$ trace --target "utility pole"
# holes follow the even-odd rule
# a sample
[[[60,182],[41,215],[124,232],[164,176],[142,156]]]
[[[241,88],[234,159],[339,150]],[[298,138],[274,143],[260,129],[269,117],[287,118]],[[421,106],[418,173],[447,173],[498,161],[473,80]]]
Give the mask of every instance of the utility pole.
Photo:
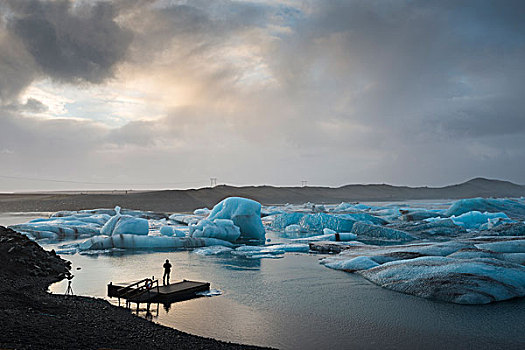
[[[211,178],[210,179],[210,187],[215,187],[217,184],[217,178],[213,177]]]
[[[302,180],[301,183],[302,188],[303,187],[307,187],[307,182],[309,181],[305,180]]]

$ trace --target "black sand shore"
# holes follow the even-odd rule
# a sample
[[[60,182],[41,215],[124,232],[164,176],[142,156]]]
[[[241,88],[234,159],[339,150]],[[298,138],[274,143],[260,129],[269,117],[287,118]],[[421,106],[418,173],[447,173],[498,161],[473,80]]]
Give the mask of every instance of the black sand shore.
[[[131,314],[128,310],[114,306],[104,300],[86,297],[55,295],[46,292],[49,285],[64,278],[69,273],[68,262],[51,252],[47,252],[24,236],[0,226],[0,332],[0,349],[98,349],[102,348],[123,349],[255,349],[255,347],[233,344],[191,335],[180,331],[156,324]]]
[[[337,204],[341,202],[364,201],[389,201],[447,199],[454,199],[478,197],[516,197],[525,196],[525,186],[503,181],[478,178],[460,184],[442,187],[417,187],[393,186],[384,184],[370,185],[349,185],[336,188],[326,187],[287,187],[255,186],[235,187],[222,185],[211,188],[141,192],[131,191],[127,193],[122,191],[102,193],[70,193],[0,194],[0,212],[54,212],[62,210],[75,210],[99,208],[111,208],[118,204],[123,208],[164,212],[190,212],[197,208],[212,207],[226,197],[237,196],[253,199],[265,205],[292,203],[299,204],[308,202]]]

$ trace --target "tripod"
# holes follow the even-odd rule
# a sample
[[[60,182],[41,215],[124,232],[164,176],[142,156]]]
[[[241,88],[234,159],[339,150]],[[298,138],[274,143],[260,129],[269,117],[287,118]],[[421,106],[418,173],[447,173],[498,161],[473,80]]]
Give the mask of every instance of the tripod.
[[[74,293],[71,285],[72,281],[70,280],[68,280],[68,285],[67,289],[65,293],[65,295],[74,295]]]

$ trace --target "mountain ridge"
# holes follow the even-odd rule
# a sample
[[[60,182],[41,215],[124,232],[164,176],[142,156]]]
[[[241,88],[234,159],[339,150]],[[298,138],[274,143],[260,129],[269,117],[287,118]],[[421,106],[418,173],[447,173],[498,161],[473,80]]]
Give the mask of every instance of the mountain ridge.
[[[221,200],[227,197],[236,196],[250,198],[260,202],[265,205],[293,203],[298,204],[308,202],[336,204],[342,202],[373,201],[438,200],[452,200],[464,198],[483,197],[518,197],[525,196],[525,186],[502,180],[497,180],[482,178],[474,178],[459,184],[437,187],[419,187],[397,186],[385,184],[352,184],[339,187],[316,187],[312,186],[300,187],[250,186],[239,187],[222,185],[197,189],[177,190],[164,190],[147,192],[79,194],[50,193],[44,194],[0,194],[0,212],[38,212],[100,208],[107,208],[119,205],[125,208],[169,212],[176,212],[191,211],[197,208],[212,207]]]

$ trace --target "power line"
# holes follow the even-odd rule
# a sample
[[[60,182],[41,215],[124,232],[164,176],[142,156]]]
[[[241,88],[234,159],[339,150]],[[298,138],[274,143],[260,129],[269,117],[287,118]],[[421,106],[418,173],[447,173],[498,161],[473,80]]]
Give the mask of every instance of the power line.
[[[0,178],[22,180],[37,181],[44,182],[67,183],[79,184],[100,185],[123,185],[128,186],[137,185],[144,186],[167,185],[197,184],[202,184],[206,182],[206,181],[177,182],[168,182],[146,183],[132,183],[110,182],[100,182],[84,181],[66,180],[43,178],[37,178],[16,176],[12,176],[0,175]]]

